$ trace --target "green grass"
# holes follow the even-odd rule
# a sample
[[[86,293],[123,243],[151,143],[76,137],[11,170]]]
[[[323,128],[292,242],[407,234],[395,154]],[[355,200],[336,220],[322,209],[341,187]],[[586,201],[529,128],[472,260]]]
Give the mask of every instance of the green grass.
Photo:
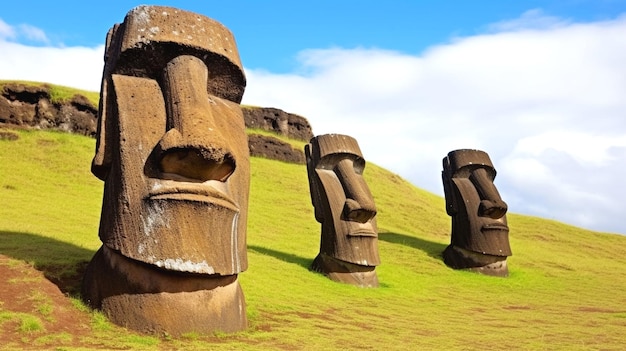
[[[3,330],[7,323],[12,321],[17,323],[17,336],[22,336],[19,334],[26,333],[31,333],[43,331],[44,327],[40,318],[34,315],[27,313],[14,313],[6,311],[0,309],[0,326]]]
[[[318,251],[320,226],[313,217],[305,166],[253,157],[251,161],[251,187],[248,232],[249,269],[239,276],[245,294],[250,327],[244,332],[229,334],[170,336],[143,336],[111,324],[99,312],[91,312],[72,296],[72,303],[92,319],[89,335],[80,337],[81,344],[73,348],[59,341],[68,350],[92,347],[110,349],[155,350],[319,350],[323,349],[408,350],[510,349],[527,350],[622,350],[626,339],[626,236],[592,232],[549,220],[516,214],[508,215],[513,256],[509,258],[510,277],[503,279],[448,269],[442,262],[441,253],[449,242],[450,218],[446,215],[443,198],[418,188],[398,176],[370,163],[366,166],[365,178],[374,196],[378,210],[379,246],[382,263],[376,270],[382,286],[376,289],[362,289],[333,282],[319,274],[310,272],[308,267]],[[29,263],[49,276],[72,277],[100,245],[97,235],[103,183],[88,172],[96,141],[87,137],[51,132],[17,131],[20,137],[17,141],[0,140],[0,254]],[[12,345],[18,345],[22,334],[16,332]],[[39,338],[46,338],[46,330],[39,330]],[[291,141],[298,148],[304,143]]]

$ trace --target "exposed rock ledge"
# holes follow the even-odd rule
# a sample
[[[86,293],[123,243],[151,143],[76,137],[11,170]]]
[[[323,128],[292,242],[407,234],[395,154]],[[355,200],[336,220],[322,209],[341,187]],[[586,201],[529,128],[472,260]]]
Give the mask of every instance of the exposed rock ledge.
[[[0,124],[31,128],[59,130],[94,137],[97,129],[97,108],[85,97],[79,94],[75,95],[68,101],[60,102],[52,102],[49,86],[45,85],[36,86],[26,85],[19,83],[6,83],[0,91]],[[246,127],[253,129],[260,129],[276,133],[294,139],[308,141],[313,137],[312,129],[306,118],[274,108],[242,106]],[[304,155],[302,150],[294,149],[291,145],[273,137],[253,134],[248,137],[251,156],[257,156],[295,163],[304,163]]]
[[[52,102],[48,85],[32,86],[15,83],[13,84],[5,84],[0,93],[0,123],[25,127],[60,130],[68,132],[95,137],[97,109],[87,98],[81,95],[75,95],[68,101],[60,103]]]

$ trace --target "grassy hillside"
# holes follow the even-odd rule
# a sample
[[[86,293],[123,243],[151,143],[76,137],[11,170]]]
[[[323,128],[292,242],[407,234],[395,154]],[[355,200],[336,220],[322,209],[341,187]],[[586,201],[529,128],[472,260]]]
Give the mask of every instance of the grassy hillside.
[[[477,350],[492,349],[555,350],[622,350],[626,344],[626,237],[587,231],[553,221],[513,214],[508,215],[513,256],[509,258],[510,277],[504,279],[451,270],[443,264],[440,254],[449,242],[450,218],[445,214],[443,198],[419,189],[395,175],[370,163],[364,173],[379,210],[378,216],[381,265],[377,269],[381,288],[362,289],[333,282],[306,269],[318,252],[320,226],[314,219],[308,189],[305,166],[252,157],[251,162],[252,176],[248,239],[249,270],[239,276],[248,303],[249,330],[237,334],[189,335],[180,338],[144,336],[110,324],[99,313],[87,310],[76,295],[82,270],[100,244],[97,235],[103,184],[88,172],[96,141],[87,137],[51,132],[18,131],[19,140],[0,140],[0,257],[0,268],[16,275],[0,281],[0,350],[31,348],[65,350],[98,349],[165,350],[322,350],[343,349],[366,350]]]

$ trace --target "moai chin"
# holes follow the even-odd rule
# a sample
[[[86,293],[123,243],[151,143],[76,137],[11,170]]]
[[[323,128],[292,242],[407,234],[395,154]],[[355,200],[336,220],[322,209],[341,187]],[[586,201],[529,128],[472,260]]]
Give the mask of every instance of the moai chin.
[[[444,262],[450,267],[456,269],[466,269],[488,275],[504,277],[508,276],[507,257],[512,255],[508,238],[509,230],[506,219],[507,205],[501,198],[493,182],[496,175],[496,171],[487,153],[479,150],[463,149],[450,152],[443,160],[442,178],[443,182],[447,212],[452,218],[451,244],[443,251]]]
[[[237,276],[247,268],[246,235],[250,175],[247,139],[240,103],[245,87],[245,78],[233,35],[220,23],[201,15],[169,7],[139,6],[128,12],[123,23],[114,25],[107,35],[99,111],[99,124],[95,157],[92,164],[92,173],[105,182],[99,236],[103,244],[88,266],[83,282],[83,298],[94,308],[101,309],[113,323],[146,333],[178,335],[189,332],[238,331],[247,328],[245,301]]]
[[[374,268],[380,264],[377,241],[376,209],[372,195],[362,176],[366,164],[356,140],[350,136],[335,134],[315,136],[305,148],[310,191],[316,220],[321,223],[321,236],[320,251],[312,264],[311,269],[324,274],[332,280],[362,287],[377,287],[379,282]]]

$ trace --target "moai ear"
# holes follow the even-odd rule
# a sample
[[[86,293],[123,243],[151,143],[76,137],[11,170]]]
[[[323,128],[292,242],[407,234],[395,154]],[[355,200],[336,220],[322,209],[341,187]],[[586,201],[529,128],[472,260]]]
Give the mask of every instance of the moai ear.
[[[314,212],[316,220],[321,223],[323,221],[321,196],[319,186],[315,181],[317,179],[317,175],[315,171],[315,165],[316,161],[313,159],[312,150],[312,144],[307,144],[304,148],[305,155],[307,167],[307,172],[309,184],[311,200],[314,207]]]
[[[442,180],[444,189],[444,193],[446,205],[446,211],[449,216],[455,215],[458,211],[458,205],[456,202],[456,197],[454,196],[452,180],[452,173],[450,167],[450,163],[447,156],[443,158],[443,162]]]
[[[112,151],[111,149],[114,145],[112,138],[114,132],[111,124],[114,118],[107,118],[114,114],[115,102],[116,100],[114,90],[110,81],[110,75],[113,64],[109,61],[116,61],[119,54],[118,50],[119,40],[117,35],[121,24],[115,24],[107,33],[104,59],[105,63],[105,71],[101,83],[96,141],[96,152],[92,162],[91,169],[92,173],[97,177],[102,180],[106,178],[111,165]]]
[[[109,98],[115,102],[115,94],[112,88],[109,92],[109,83],[107,79],[103,79],[100,96],[98,124],[96,138],[96,148],[95,155],[92,161],[91,172],[101,180],[105,180],[111,167],[112,157],[112,152],[111,148],[114,147],[114,142],[112,139],[114,133],[111,125],[113,118],[107,118],[113,113],[114,103],[108,103]]]

